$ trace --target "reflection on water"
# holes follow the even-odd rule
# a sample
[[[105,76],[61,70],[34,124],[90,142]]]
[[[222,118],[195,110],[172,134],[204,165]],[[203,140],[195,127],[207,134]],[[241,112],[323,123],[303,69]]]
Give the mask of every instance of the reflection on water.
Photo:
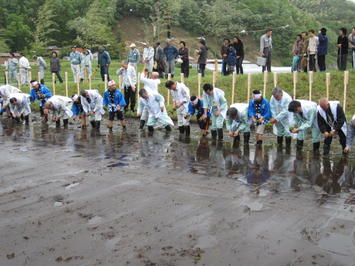
[[[273,188],[279,191],[299,191],[310,186],[315,185],[322,188],[325,193],[333,194],[355,187],[355,166],[353,157],[324,157],[305,152],[304,153],[288,154],[266,145],[262,148],[256,148],[252,145],[248,146],[232,147],[230,142],[218,143],[213,142],[207,138],[199,138],[198,129],[194,127],[192,139],[179,138],[177,131],[167,136],[164,132],[156,131],[153,137],[148,137],[146,133],[136,130],[138,126],[136,120],[129,120],[131,126],[124,133],[120,129],[114,133],[108,133],[103,129],[101,133],[89,130],[80,130],[75,127],[67,130],[63,129],[56,129],[51,125],[44,125],[37,123],[28,128],[14,124],[12,120],[0,119],[0,128],[1,142],[9,141],[24,147],[34,147],[39,150],[45,146],[53,148],[53,152],[60,149],[68,152],[68,159],[79,157],[85,158],[95,163],[103,163],[108,167],[144,167],[164,169],[171,169],[203,175],[207,178],[232,178],[236,180],[236,185],[243,183],[258,186],[273,183]]]

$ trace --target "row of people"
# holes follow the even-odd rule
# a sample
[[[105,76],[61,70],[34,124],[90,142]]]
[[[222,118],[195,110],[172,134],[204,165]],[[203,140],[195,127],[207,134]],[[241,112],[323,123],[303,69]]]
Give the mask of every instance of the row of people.
[[[240,134],[244,134],[244,143],[249,144],[251,124],[255,126],[256,144],[261,145],[266,125],[270,122],[273,126],[273,131],[277,138],[277,144],[281,147],[285,138],[286,149],[290,149],[293,136],[297,139],[296,150],[302,150],[307,131],[311,128],[313,147],[314,151],[319,151],[321,134],[324,134],[324,154],[328,154],[334,136],[338,135],[341,146],[345,152],[349,150],[355,134],[355,116],[351,123],[350,131],[348,133],[345,114],[338,101],[332,101],[322,98],[317,106],[315,102],[303,100],[292,100],[291,96],[279,88],[274,88],[270,102],[262,96],[260,91],[254,89],[251,101],[247,104],[243,103],[232,104],[229,108],[223,90],[215,88],[210,84],[203,85],[204,94],[201,99],[194,95],[190,96],[190,90],[185,84],[171,80],[166,82],[166,88],[170,91],[173,101],[173,108],[176,112],[178,127],[181,134],[190,135],[190,118],[195,115],[204,136],[208,134],[209,126],[211,121],[210,131],[213,139],[223,140],[223,130],[225,120],[229,136],[234,138],[235,143],[240,143]],[[48,121],[49,114],[58,127],[63,119],[63,125],[67,128],[69,118],[80,117],[82,127],[86,127],[86,119],[88,118],[93,128],[99,129],[105,106],[108,111],[108,126],[111,132],[115,116],[120,121],[122,128],[126,127],[124,112],[126,105],[125,99],[113,80],[108,83],[108,88],[102,97],[97,90],[83,90],[79,95],[75,95],[71,98],[57,95],[53,96],[49,88],[34,79],[31,83],[32,88],[29,95],[23,93],[18,89],[9,85],[0,86],[0,95],[2,99],[2,109],[7,110],[12,117],[18,120],[22,118],[28,124],[28,117],[31,112],[30,104],[38,100],[41,117],[44,122]],[[164,98],[158,91],[158,78],[148,78],[145,70],[140,77],[145,87],[139,91],[139,102],[138,115],[141,119],[140,126],[142,130],[147,123],[148,131],[152,134],[156,126],[163,126],[169,132],[174,124],[166,110]]]

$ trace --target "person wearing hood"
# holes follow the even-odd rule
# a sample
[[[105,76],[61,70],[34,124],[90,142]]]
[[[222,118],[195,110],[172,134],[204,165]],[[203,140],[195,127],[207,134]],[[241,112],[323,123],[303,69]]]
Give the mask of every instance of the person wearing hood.
[[[103,81],[105,81],[105,75],[107,75],[107,80],[110,80],[109,73],[109,67],[111,63],[111,58],[107,50],[106,52],[105,49],[101,46],[100,48],[99,46],[98,59],[98,67],[100,68],[100,72],[102,80]]]
[[[200,40],[200,45],[199,49],[196,50],[196,54],[198,55],[198,69],[200,74],[201,72],[201,76],[204,77],[205,75],[205,70],[207,62],[208,52],[208,48],[206,45],[206,41],[203,39]]]
[[[295,123],[294,126],[290,128],[292,134],[297,134],[297,143],[296,145],[297,151],[302,151],[304,142],[308,131],[311,127],[312,131],[312,137],[313,149],[314,153],[318,153],[320,146],[320,140],[321,134],[317,122],[317,105],[315,102],[304,100],[295,100],[289,103],[288,111],[293,113],[293,118]]]
[[[105,105],[108,110],[109,114],[108,127],[110,132],[111,131],[112,133],[113,127],[113,122],[116,115],[117,118],[120,122],[123,129],[126,129],[126,122],[123,111],[126,105],[126,103],[123,95],[122,94],[116,86],[115,82],[116,81],[112,80],[108,82],[108,88],[105,92],[104,94],[103,101],[104,107]]]
[[[353,142],[355,138],[355,116],[354,114],[350,123],[347,134],[347,142],[346,146],[344,150],[345,153],[348,153],[350,150]]]
[[[14,93],[10,95],[9,104],[10,113],[11,113],[13,119],[14,119],[18,122],[20,122],[20,120],[24,120],[26,125],[30,124],[29,123],[29,115],[31,112],[29,97],[30,95],[22,93]]]
[[[280,148],[282,148],[283,142],[283,138],[285,138],[286,146],[286,150],[290,150],[291,143],[292,137],[291,139],[291,134],[289,128],[289,115],[288,108],[289,104],[292,100],[292,97],[285,91],[280,88],[274,88],[272,91],[272,96],[270,102],[270,106],[272,117],[270,120],[270,123],[273,124],[273,131],[277,138],[277,143]]]
[[[147,109],[148,115],[148,121],[147,123],[149,134],[152,135],[154,131],[154,127],[159,123],[166,129],[166,133],[171,131],[171,126],[174,126],[174,123],[168,115],[166,110],[163,96],[157,93],[148,92],[148,91],[142,88],[139,92],[139,96],[141,97],[139,110]]]
[[[261,145],[263,141],[263,135],[265,130],[265,126],[271,117],[271,113],[269,101],[264,98],[259,90],[254,90],[252,96],[252,98],[249,103],[248,108],[248,116],[254,124],[256,129],[256,141],[257,145]]]
[[[145,68],[148,69],[149,76],[153,71],[154,59],[154,48],[147,43],[143,43],[144,48],[143,51],[143,56],[142,56],[144,64],[145,64]]]
[[[41,84],[36,80],[32,80],[30,83],[32,88],[30,92],[31,98],[31,103],[33,103],[37,100],[39,103],[39,105],[41,117],[45,119],[43,110],[45,102],[51,97],[52,97],[52,93],[49,88],[48,89],[45,85]]]
[[[339,141],[341,145],[343,151],[346,147],[346,142],[347,128],[346,117],[342,107],[340,105],[339,101],[329,101],[325,98],[321,98],[317,107],[318,112],[317,113],[317,118],[318,126],[320,131],[324,136],[324,148],[323,146],[324,155],[328,155],[330,151],[330,147],[334,136],[337,135],[339,136]]]
[[[140,53],[138,49],[137,50],[136,45],[135,43],[131,43],[129,47],[130,49],[128,53],[128,56],[127,61],[129,65],[133,66],[136,72],[137,72],[137,67],[140,61]]]
[[[100,123],[102,119],[102,116],[105,112],[103,108],[103,97],[99,94],[98,90],[82,90],[80,93],[82,108],[83,106],[84,116],[89,117],[90,123],[93,129],[95,129],[99,130],[100,128]]]
[[[77,48],[77,46],[73,46],[69,56],[70,63],[71,65],[71,69],[73,74],[74,82],[77,83],[81,72],[80,67],[82,60],[82,55]]]
[[[177,114],[178,124],[180,134],[184,134],[185,133],[187,137],[190,136],[190,125],[189,118],[190,117],[186,116],[188,112],[188,106],[190,98],[190,89],[184,84],[170,80],[166,82],[165,86],[170,92],[172,97],[173,103],[173,109],[176,110]]]
[[[24,53],[21,53],[21,56],[19,60],[20,78],[21,85],[28,85],[29,83],[29,70],[31,69],[29,61],[25,56]]]
[[[190,102],[188,106],[188,114],[184,115],[190,119],[191,116],[196,115],[196,119],[201,130],[203,136],[207,136],[208,135],[208,131],[210,120],[211,115],[209,111],[207,113],[207,117],[206,119],[202,119],[204,112],[203,103],[203,99],[193,95],[193,96],[190,97]]]
[[[227,121],[226,123],[229,136],[233,138],[234,139],[233,144],[234,146],[238,146],[240,142],[240,137],[243,132],[244,138],[244,143],[245,145],[249,145],[250,135],[250,126],[248,116],[248,104],[244,103],[236,103],[231,105],[227,112]]]
[[[210,84],[208,83],[203,86],[204,93],[203,94],[203,102],[204,114],[201,119],[206,120],[208,117],[208,111],[211,113],[212,117],[211,134],[213,139],[215,140],[218,134],[218,140],[223,140],[223,130],[224,120],[226,119],[226,115],[228,107],[227,101],[225,97],[225,93],[221,89],[215,88]]]
[[[56,123],[56,127],[59,128],[61,123],[60,121],[63,120],[63,124],[64,128],[68,128],[68,121],[73,115],[72,109],[73,101],[71,98],[63,96],[55,95],[53,96],[47,100],[44,106],[44,113],[47,119],[46,119],[48,122],[48,116],[51,110],[52,114],[52,119],[50,119]]]
[[[91,79],[92,71],[92,66],[93,56],[90,50],[86,48],[83,49],[83,50],[81,66],[81,81],[84,81],[85,77],[89,79],[90,77]]]
[[[18,69],[19,61],[16,57],[14,53],[10,53],[11,57],[5,62],[6,70],[7,70],[9,75],[8,78],[8,83],[11,84],[16,82],[18,78],[17,69]]]
[[[47,67],[47,65],[45,61],[42,56],[35,56],[37,55],[33,56],[33,60],[34,58],[37,62],[39,72],[40,82],[42,84],[44,84],[45,71]]]
[[[318,35],[318,42],[317,55],[317,59],[318,63],[319,71],[322,72],[326,71],[326,57],[328,50],[328,43],[327,30],[326,28],[322,28],[320,31],[320,33]]]

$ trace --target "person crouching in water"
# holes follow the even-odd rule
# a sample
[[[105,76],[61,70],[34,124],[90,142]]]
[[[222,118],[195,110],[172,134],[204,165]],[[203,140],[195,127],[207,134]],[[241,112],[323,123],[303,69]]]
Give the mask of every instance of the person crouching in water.
[[[51,97],[52,97],[52,94],[49,88],[48,89],[45,85],[41,84],[36,80],[31,80],[30,83],[32,88],[30,91],[31,99],[31,103],[33,103],[37,100],[39,102],[40,114],[42,119],[46,122],[45,119],[44,113],[43,111],[45,102]]]
[[[26,125],[29,125],[29,115],[31,112],[29,96],[28,94],[20,93],[15,93],[10,95],[9,106],[10,111],[12,118],[16,120],[15,121],[19,122],[24,119]]]
[[[148,121],[147,123],[149,134],[152,135],[154,131],[154,128],[158,123],[165,127],[166,131],[169,132],[171,131],[171,126],[175,125],[174,124],[170,117],[168,115],[165,107],[164,100],[163,96],[159,94],[155,93],[148,93],[145,89],[141,89],[139,92],[139,96],[141,97],[140,101],[141,103],[148,112]]]
[[[113,126],[113,122],[116,115],[118,117],[117,118],[120,122],[123,129],[126,129],[126,120],[125,120],[123,111],[126,104],[124,97],[120,91],[116,87],[115,82],[116,81],[112,80],[108,82],[108,89],[105,91],[103,99],[103,104],[107,107],[109,114],[108,127],[110,132],[112,132]]]
[[[83,108],[81,103],[81,99],[79,95],[76,94],[72,96],[73,103],[72,108],[73,115],[72,119],[75,120],[78,116],[80,120],[80,124],[79,128],[85,129],[87,127],[86,122],[86,117],[84,114]]]
[[[103,108],[103,99],[101,95],[99,94],[98,90],[83,90],[80,92],[81,98],[81,102],[83,109],[85,118],[87,116],[88,116],[90,121],[90,123],[93,129],[97,129],[98,131],[100,128],[100,123],[102,119],[102,116],[105,112]]]
[[[263,135],[265,130],[265,126],[271,117],[271,113],[270,106],[269,102],[264,98],[259,90],[254,90],[253,93],[251,101],[249,102],[248,111],[248,116],[254,124],[256,129],[256,144],[258,145],[262,145],[263,139]]]
[[[185,116],[189,118],[189,120],[191,116],[196,115],[196,118],[202,134],[203,136],[207,136],[209,127],[210,119],[211,115],[209,111],[207,113],[207,118],[203,120],[204,111],[203,104],[203,100],[198,98],[196,97],[198,96],[192,96],[191,95],[190,100],[188,107],[188,112]]]
[[[178,124],[180,134],[184,134],[185,132],[186,136],[190,136],[190,126],[189,117],[185,115],[188,113],[188,105],[190,98],[190,89],[183,84],[184,83],[175,82],[169,79],[166,83],[166,87],[171,93],[173,101],[173,109],[176,110],[177,114]]]
[[[44,106],[44,115],[46,116],[46,120],[48,120],[49,111],[52,111],[52,121],[56,122],[56,127],[59,128],[60,126],[60,121],[62,118],[64,128],[68,128],[68,120],[73,116],[72,107],[73,101],[72,99],[68,97],[55,95],[48,99]]]
[[[233,145],[234,146],[239,146],[241,133],[243,133],[244,137],[244,145],[249,145],[250,135],[250,126],[248,116],[248,104],[241,103],[237,103],[231,105],[227,112],[227,128],[229,136],[234,138]]]

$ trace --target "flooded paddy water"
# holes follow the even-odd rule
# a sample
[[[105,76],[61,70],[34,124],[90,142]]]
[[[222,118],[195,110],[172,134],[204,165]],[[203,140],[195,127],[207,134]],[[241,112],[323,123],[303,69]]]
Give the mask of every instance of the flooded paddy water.
[[[126,132],[116,126],[113,133],[109,133],[104,125],[99,132],[79,129],[76,124],[70,125],[68,130],[54,128],[54,124],[44,125],[36,121],[29,127],[16,125],[11,121],[0,118],[0,265],[55,265],[63,263],[70,265],[313,265],[355,265],[355,153],[343,157],[337,141],[333,141],[332,154],[328,157],[313,154],[309,144],[301,154],[277,149],[274,135],[268,133],[263,148],[257,148],[252,143],[248,146],[232,147],[230,139],[227,135],[221,144],[199,136],[197,127],[193,127],[191,138],[180,137],[176,129],[168,135],[157,129],[152,137],[138,130],[138,120],[130,119]]]

